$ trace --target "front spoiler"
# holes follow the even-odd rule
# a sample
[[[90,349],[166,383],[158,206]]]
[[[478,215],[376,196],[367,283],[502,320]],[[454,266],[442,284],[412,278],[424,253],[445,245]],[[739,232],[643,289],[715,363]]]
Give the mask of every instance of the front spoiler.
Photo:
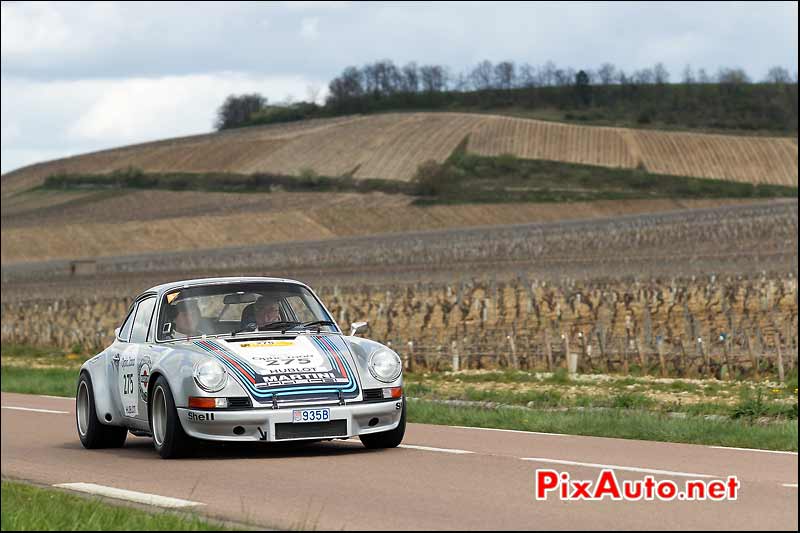
[[[185,432],[190,436],[198,439],[216,441],[252,441],[283,442],[291,440],[316,440],[328,438],[343,438],[392,430],[399,426],[402,410],[402,400],[322,406],[310,406],[305,408],[325,407],[330,409],[331,420],[347,420],[347,435],[318,436],[305,438],[276,439],[275,423],[293,423],[293,408],[276,409],[266,408],[255,408],[244,410],[209,410],[177,408],[178,416]],[[238,434],[234,433],[234,428],[240,428]],[[373,420],[373,426],[368,424]],[[378,422],[374,423],[376,417]]]

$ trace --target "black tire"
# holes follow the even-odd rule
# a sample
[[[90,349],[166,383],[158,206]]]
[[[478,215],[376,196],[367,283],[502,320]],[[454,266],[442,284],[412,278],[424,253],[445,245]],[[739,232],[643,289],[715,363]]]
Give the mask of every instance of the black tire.
[[[153,443],[156,450],[162,458],[167,459],[184,457],[191,454],[194,450],[196,441],[186,434],[180,422],[172,393],[167,381],[163,376],[159,376],[148,396],[149,400],[148,409],[150,429],[153,436]]]
[[[400,421],[398,425],[395,429],[383,432],[369,434],[363,435],[359,437],[361,441],[366,448],[372,449],[395,448],[401,443],[404,436],[406,425],[406,404],[405,397],[402,398],[402,411]]]
[[[127,428],[103,424],[98,420],[91,377],[87,372],[81,372],[76,392],[76,427],[80,439],[83,446],[88,449],[118,448],[124,445],[128,432]]]

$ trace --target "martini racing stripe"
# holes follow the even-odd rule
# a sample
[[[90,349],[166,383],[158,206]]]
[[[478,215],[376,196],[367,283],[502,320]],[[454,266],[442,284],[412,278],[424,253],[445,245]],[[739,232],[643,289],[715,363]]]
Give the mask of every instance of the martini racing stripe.
[[[358,386],[346,357],[340,354],[347,352],[347,347],[340,344],[344,342],[340,339],[326,339],[329,343],[319,342],[319,338],[314,338],[314,342],[325,355],[334,369],[338,367],[348,382],[344,384],[336,385],[322,383],[297,386],[287,386],[266,390],[259,388],[256,384],[263,382],[263,376],[257,372],[239,356],[223,345],[215,341],[208,340],[195,342],[196,345],[217,358],[233,373],[252,396],[261,403],[266,403],[272,401],[273,396],[291,396],[304,395],[319,399],[319,395],[328,393],[331,398],[338,398],[339,392],[350,398],[358,396]]]
[[[232,353],[228,352],[222,347],[208,341],[197,341],[195,344],[215,356],[238,374],[246,379],[252,384],[256,384],[255,372],[247,365],[237,359]]]

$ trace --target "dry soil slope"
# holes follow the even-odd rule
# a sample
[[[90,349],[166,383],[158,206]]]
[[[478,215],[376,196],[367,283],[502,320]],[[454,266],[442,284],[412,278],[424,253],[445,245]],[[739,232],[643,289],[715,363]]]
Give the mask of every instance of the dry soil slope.
[[[666,132],[572,125],[518,118],[458,113],[390,113],[367,116],[356,116],[246,129],[148,143],[31,165],[4,175],[2,182],[3,196],[37,185],[48,175],[60,172],[104,173],[132,166],[151,172],[175,171],[196,172],[274,173],[296,175],[309,168],[325,176],[352,175],[356,177],[408,180],[413,177],[419,164],[427,160],[443,161],[469,135],[468,151],[485,155],[513,154],[519,157],[628,168],[642,166],[651,172],[793,186],[798,186],[798,151],[796,139]]]
[[[56,203],[52,195],[53,209],[43,209],[33,201],[15,202],[27,195],[19,195],[9,199],[11,212],[4,217],[0,250],[0,261],[3,265],[60,259],[89,258],[240,246],[252,246],[278,242],[302,241],[403,232],[596,218],[748,203],[741,200],[642,200],[584,202],[571,203],[566,210],[563,204],[514,204],[447,205],[424,207],[409,205],[411,199],[395,195],[345,193],[341,194],[285,193],[245,195],[230,193],[193,193],[162,191],[132,191],[119,198],[80,198],[72,202]],[[212,203],[226,207],[219,209],[210,209]]]

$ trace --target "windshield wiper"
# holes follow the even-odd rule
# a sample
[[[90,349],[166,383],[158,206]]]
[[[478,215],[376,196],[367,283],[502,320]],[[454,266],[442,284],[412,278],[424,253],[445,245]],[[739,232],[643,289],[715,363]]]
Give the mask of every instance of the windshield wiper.
[[[308,328],[308,327],[317,326],[317,332],[319,332],[321,326],[335,326],[334,322],[326,320],[319,320],[315,321],[311,321],[306,323],[296,325],[288,329],[295,329],[299,327]]]
[[[295,327],[301,324],[296,321],[276,321],[260,326],[253,326],[253,323],[245,327],[230,333],[231,336],[247,331],[248,332],[263,332],[270,331],[270,328],[276,328],[271,331],[280,331],[284,332],[291,328],[287,328],[284,326],[290,326]]]

